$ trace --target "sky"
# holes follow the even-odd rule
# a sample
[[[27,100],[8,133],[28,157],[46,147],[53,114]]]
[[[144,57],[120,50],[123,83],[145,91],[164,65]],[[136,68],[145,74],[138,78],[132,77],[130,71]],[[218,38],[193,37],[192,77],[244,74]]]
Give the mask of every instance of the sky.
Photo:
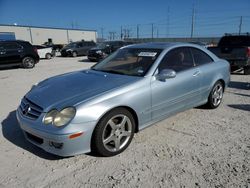
[[[68,28],[96,30],[99,37],[109,38],[112,32],[116,40],[120,38],[121,32],[135,38],[168,37],[191,37],[191,32],[193,22],[193,37],[217,37],[221,36],[225,33],[235,33],[239,32],[239,27],[241,22],[241,32],[250,32],[250,0],[158,0],[128,0],[124,1],[114,0],[95,0],[91,1],[77,0],[23,0],[0,0],[0,24],[9,24],[26,25],[46,27],[51,27]]]

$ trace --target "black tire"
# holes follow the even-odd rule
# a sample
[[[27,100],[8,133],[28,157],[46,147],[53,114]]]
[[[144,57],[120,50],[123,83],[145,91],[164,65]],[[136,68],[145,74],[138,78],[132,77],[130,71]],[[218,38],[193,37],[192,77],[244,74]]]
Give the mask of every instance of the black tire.
[[[28,57],[23,58],[22,63],[23,67],[29,69],[34,67],[35,66],[35,62],[34,58],[28,56]]]
[[[97,153],[98,155],[107,157],[116,155],[122,152],[128,147],[132,140],[134,135],[135,129],[135,121],[131,113],[127,110],[123,108],[116,108],[107,113],[98,123],[93,133],[91,147],[93,152]]]
[[[213,109],[217,108],[221,103],[222,101],[224,91],[224,87],[222,82],[221,81],[217,81],[214,85],[209,95],[207,104],[206,105],[208,108]]]
[[[48,53],[45,55],[46,60],[47,59],[51,59],[52,58],[52,54]]]
[[[77,52],[73,51],[72,53],[72,57],[77,57]]]
[[[246,75],[250,75],[250,66],[245,66],[244,69],[244,74]]]

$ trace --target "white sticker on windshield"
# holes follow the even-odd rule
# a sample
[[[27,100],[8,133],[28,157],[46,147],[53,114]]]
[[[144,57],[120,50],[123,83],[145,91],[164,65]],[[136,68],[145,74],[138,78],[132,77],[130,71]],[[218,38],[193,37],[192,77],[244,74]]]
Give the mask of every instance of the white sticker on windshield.
[[[157,54],[157,52],[140,52],[138,55],[138,56],[143,57],[155,57]]]

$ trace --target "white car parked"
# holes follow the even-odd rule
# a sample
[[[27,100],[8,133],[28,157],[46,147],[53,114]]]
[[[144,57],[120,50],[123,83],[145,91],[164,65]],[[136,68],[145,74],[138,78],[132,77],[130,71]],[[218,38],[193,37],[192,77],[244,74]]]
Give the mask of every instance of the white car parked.
[[[34,46],[37,50],[38,54],[41,59],[45,58],[46,59],[50,59],[52,58],[54,53],[53,52],[52,47],[48,47],[41,45],[34,45]]]

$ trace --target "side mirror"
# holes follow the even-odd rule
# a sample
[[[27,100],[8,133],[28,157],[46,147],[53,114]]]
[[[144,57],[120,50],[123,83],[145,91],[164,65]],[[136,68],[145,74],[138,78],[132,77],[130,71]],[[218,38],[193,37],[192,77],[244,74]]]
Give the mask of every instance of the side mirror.
[[[159,74],[156,75],[156,79],[162,81],[166,81],[166,79],[169,79],[177,77],[176,76],[176,72],[174,70],[170,69],[165,69],[161,70]]]

